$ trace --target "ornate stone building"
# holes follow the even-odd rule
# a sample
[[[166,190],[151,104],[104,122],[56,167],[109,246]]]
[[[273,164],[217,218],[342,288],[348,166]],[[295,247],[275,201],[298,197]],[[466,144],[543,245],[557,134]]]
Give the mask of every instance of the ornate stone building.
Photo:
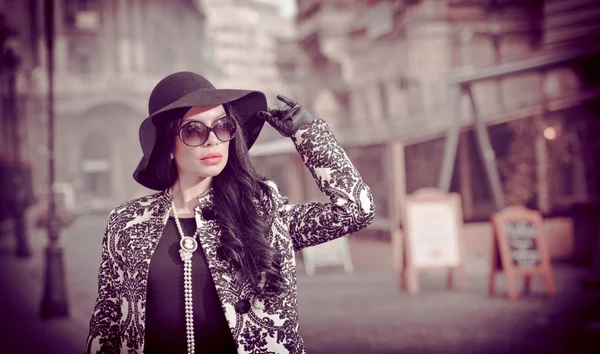
[[[150,91],[160,79],[170,73],[181,70],[190,70],[210,76],[216,72],[208,51],[203,50],[206,41],[204,12],[196,1],[136,0],[91,0],[87,1],[62,0],[55,1],[56,27],[55,50],[55,74],[56,148],[57,182],[73,188],[79,212],[96,209],[107,209],[131,198],[149,192],[135,182],[131,176],[142,154],[138,139],[138,126],[147,115],[147,102]],[[45,101],[47,87],[45,46],[38,35],[39,66],[32,71],[34,86],[30,120],[38,129],[31,129],[29,137],[35,152],[32,157],[39,192],[45,191],[47,130],[43,129],[47,120]],[[38,32],[43,30],[43,1],[37,1],[35,10]]]
[[[293,97],[294,93],[290,88],[286,79],[286,70],[278,70],[277,63],[277,50],[280,42],[292,40],[294,32],[293,19],[282,15],[279,7],[275,4],[256,0],[201,0],[206,13],[207,23],[206,29],[212,53],[216,64],[219,68],[219,72],[211,79],[216,87],[239,88],[257,90],[264,92],[270,106],[281,104],[276,99],[276,94],[283,93]],[[260,142],[268,140],[278,136],[272,129],[265,129],[260,137]]]
[[[296,69],[296,82],[302,90],[302,99],[316,114],[325,117],[373,190],[379,217],[373,227],[387,230],[400,203],[390,191],[399,190],[409,193],[426,186],[441,186],[461,193],[466,220],[488,220],[489,214],[502,205],[517,203],[540,209],[548,215],[564,214],[573,203],[589,203],[600,198],[598,148],[590,134],[598,131],[598,74],[592,63],[598,59],[598,1],[562,0],[493,1],[489,0],[344,0],[338,1],[298,0],[297,38],[281,52],[280,64]],[[293,157],[292,147],[282,140],[259,152],[258,161],[275,174]],[[299,202],[318,195],[309,179],[305,179],[304,190],[296,195]],[[458,127],[457,152],[454,156],[446,138],[453,127]],[[481,143],[473,128],[482,121],[489,146]],[[390,172],[399,161],[393,151],[402,151],[401,175]],[[284,181],[290,179],[285,174],[278,177]]]
[[[278,42],[293,35],[292,19],[283,17],[275,4],[246,0],[176,0],[56,0],[55,5],[55,51],[56,181],[60,186],[73,191],[79,211],[112,208],[118,203],[148,192],[133,180],[132,173],[141,156],[138,138],[138,126],[147,114],[147,99],[152,88],[164,75],[181,70],[195,71],[208,77],[216,86],[258,89],[267,93],[271,104],[275,104],[275,95],[280,92],[295,96],[286,86],[276,66]],[[18,44],[22,57],[16,81],[19,111],[23,118],[20,124],[21,158],[32,170],[34,194],[42,198],[47,192],[48,165],[47,56],[44,40],[44,0],[0,2],[0,8],[8,21],[19,32],[18,41],[11,40],[11,45]],[[0,130],[4,136],[2,160],[12,160],[14,145],[8,116],[4,115]],[[276,133],[266,128],[260,139],[271,139]],[[4,80],[4,102],[10,101]]]

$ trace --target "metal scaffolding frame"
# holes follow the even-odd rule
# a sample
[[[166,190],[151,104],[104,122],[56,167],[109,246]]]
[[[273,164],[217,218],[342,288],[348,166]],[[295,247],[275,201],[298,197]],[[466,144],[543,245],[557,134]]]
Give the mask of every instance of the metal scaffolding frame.
[[[505,63],[448,76],[447,81],[449,88],[449,102],[452,107],[451,126],[446,136],[442,166],[439,182],[439,188],[443,191],[449,192],[461,129],[460,114],[460,100],[465,93],[469,98],[474,121],[474,126],[477,139],[479,154],[484,166],[496,208],[500,210],[505,206],[504,195],[501,184],[499,171],[495,161],[495,154],[491,144],[488,130],[478,113],[471,87],[476,82],[493,79],[497,79],[527,71],[538,71],[543,72],[553,67],[582,58],[600,54],[600,46],[577,50],[573,50],[550,53],[527,59]]]

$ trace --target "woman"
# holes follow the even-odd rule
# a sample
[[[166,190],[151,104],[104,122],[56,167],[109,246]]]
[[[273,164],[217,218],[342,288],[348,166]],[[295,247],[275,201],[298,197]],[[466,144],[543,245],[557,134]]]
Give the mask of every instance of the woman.
[[[264,94],[254,91],[217,89],[202,76],[188,72],[178,72],[160,81],[152,92],[149,101],[150,116],[141,123],[140,135],[143,157],[134,173],[135,180],[146,187],[161,192],[124,203],[111,212],[103,241],[97,300],[91,320],[86,353],[224,353],[304,353],[304,345],[298,329],[295,251],[355,232],[367,226],[374,217],[372,195],[323,120],[314,118],[305,108],[282,96],[277,97],[286,104],[282,108],[268,109]],[[330,198],[330,203],[310,203],[291,206],[272,181],[265,180],[256,173],[249,160],[248,151],[257,138],[266,119],[283,136],[290,137],[321,190]]]

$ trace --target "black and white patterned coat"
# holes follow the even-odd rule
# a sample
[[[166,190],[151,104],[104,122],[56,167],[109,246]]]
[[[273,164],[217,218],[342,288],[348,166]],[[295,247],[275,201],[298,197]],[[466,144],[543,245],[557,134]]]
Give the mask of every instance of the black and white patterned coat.
[[[263,297],[254,293],[249,285],[234,281],[233,269],[227,260],[216,256],[219,245],[220,229],[215,220],[204,220],[199,206],[195,210],[196,223],[201,230],[199,238],[227,320],[239,353],[304,353],[305,349],[298,327],[295,251],[353,233],[367,226],[374,218],[374,207],[371,193],[324,121],[319,119],[302,128],[292,138],[297,150],[320,188],[330,199],[330,203],[310,203],[290,205],[272,181],[266,182],[272,188],[272,197],[257,201],[259,210],[272,214],[274,220],[267,238],[271,245],[283,258],[282,272],[288,287],[277,296]],[[130,201],[114,209],[110,214],[102,248],[102,256],[98,279],[98,293],[86,346],[86,353],[142,353],[144,345],[144,328],[148,270],[152,255],[158,244],[170,212],[171,191],[162,192]],[[197,198],[202,205],[211,204],[211,192]]]

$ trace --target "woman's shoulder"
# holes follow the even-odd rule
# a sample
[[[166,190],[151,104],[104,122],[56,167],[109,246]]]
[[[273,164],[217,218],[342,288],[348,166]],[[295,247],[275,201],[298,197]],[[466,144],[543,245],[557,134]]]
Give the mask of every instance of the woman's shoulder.
[[[279,190],[277,185],[276,182],[270,179],[266,178],[260,180],[260,184],[261,183],[270,189],[275,191],[278,192]]]
[[[274,180],[269,179],[265,179],[260,182],[266,187],[268,193],[265,197],[270,199],[274,201],[279,204],[283,204],[287,203],[287,198],[283,195],[281,193],[277,184]]]
[[[157,192],[152,194],[141,196],[136,197],[118,205],[113,209],[111,211],[109,215],[109,220],[119,215],[128,214],[135,214],[141,210],[139,209],[145,209],[152,206],[164,196],[164,192]]]
[[[276,182],[275,181],[270,179],[265,178],[259,181],[259,183],[261,183],[263,187],[263,190],[267,192],[268,194],[273,195],[273,194],[278,195],[280,194],[279,188]]]

